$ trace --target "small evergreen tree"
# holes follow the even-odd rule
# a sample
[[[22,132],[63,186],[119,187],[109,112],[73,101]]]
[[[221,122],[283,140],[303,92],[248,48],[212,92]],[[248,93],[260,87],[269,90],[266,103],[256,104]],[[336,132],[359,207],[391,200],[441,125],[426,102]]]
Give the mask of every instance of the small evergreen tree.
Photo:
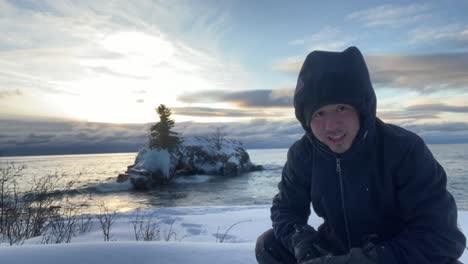
[[[161,121],[151,126],[150,129],[149,147],[152,149],[167,149],[170,151],[174,149],[180,143],[180,139],[177,132],[171,131],[175,124],[174,120],[170,118],[171,114],[171,110],[162,103],[156,110],[157,113]]]

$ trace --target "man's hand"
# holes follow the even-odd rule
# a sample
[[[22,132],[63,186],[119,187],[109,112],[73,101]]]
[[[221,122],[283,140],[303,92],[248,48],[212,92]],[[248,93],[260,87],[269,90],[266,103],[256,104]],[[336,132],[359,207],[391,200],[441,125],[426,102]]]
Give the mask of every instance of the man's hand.
[[[328,255],[323,257],[317,258],[305,262],[302,264],[377,264],[377,254],[374,248],[365,251],[360,248],[353,248],[348,254],[337,256],[330,256]]]
[[[292,236],[292,240],[294,249],[294,254],[296,259],[299,264],[303,263],[311,259],[321,257],[329,253],[317,245],[318,239],[318,232],[311,227],[307,225],[305,226],[295,226],[295,232]]]

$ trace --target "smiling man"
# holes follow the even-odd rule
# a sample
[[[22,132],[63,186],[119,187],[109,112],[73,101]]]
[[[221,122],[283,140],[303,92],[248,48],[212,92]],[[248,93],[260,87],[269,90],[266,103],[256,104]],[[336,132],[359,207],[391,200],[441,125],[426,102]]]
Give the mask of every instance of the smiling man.
[[[332,105],[327,105],[320,108],[312,114],[310,125],[312,132],[319,141],[327,145],[334,153],[344,153],[350,148],[359,130],[359,117],[355,108],[351,105],[331,104]]]
[[[424,142],[419,136],[400,127],[385,123],[376,117],[376,98],[364,59],[357,48],[351,47],[342,52],[313,51],[306,59],[300,72],[294,97],[295,114],[305,131],[305,136],[290,147],[279,186],[279,193],[274,197],[271,212],[273,227],[257,239],[256,256],[259,263],[354,264],[396,263],[441,264],[456,263],[466,247],[466,239],[457,226],[457,208],[453,197],[446,189],[447,177],[442,167],[434,158]],[[311,211],[311,204],[316,214],[325,221],[316,230],[307,224]]]

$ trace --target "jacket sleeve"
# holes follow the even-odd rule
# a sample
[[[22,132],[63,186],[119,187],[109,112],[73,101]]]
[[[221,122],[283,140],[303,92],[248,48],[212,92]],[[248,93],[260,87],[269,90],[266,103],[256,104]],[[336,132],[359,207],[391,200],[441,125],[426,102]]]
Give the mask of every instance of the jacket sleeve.
[[[291,240],[291,236],[294,230],[294,224],[306,225],[311,212],[310,205],[311,201],[310,194],[310,180],[307,176],[307,172],[312,170],[304,167],[305,153],[300,151],[298,146],[300,142],[298,142],[289,149],[286,163],[283,168],[281,181],[278,185],[279,192],[274,196],[271,211],[271,218],[273,225],[274,234],[282,243],[287,249],[293,252],[293,248]]]
[[[398,170],[396,177],[396,200],[399,216],[404,221],[406,228],[393,239],[378,245],[377,250],[379,257],[379,263],[390,264],[404,263],[435,264],[450,263],[461,256],[466,246],[466,239],[457,226],[457,208],[453,196],[446,190],[447,177],[443,168],[434,158],[424,142],[418,136],[416,143],[406,155]]]

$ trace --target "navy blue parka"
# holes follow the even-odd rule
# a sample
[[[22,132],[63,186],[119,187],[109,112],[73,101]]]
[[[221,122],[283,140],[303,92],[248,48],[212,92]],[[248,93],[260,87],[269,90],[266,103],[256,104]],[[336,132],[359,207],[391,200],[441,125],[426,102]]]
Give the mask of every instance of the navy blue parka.
[[[311,212],[311,203],[315,213],[325,221],[318,229],[321,245],[336,255],[344,254],[354,247],[363,247],[368,241],[377,245],[378,263],[391,264],[401,263],[436,264],[448,263],[460,257],[466,245],[466,239],[457,226],[457,208],[453,198],[446,188],[447,178],[443,168],[434,158],[424,142],[419,136],[398,126],[387,124],[376,117],[376,98],[364,59],[357,48],[351,47],[342,52],[330,52],[316,51],[309,54],[300,72],[294,97],[295,115],[306,131],[305,136],[290,147],[279,185],[279,193],[274,197],[271,214],[275,236],[292,252],[291,238],[295,224],[306,225]],[[350,104],[358,110],[360,117],[360,129],[350,149],[341,154],[334,153],[326,146],[318,141],[311,132],[309,124],[311,114],[322,106],[334,103]]]

